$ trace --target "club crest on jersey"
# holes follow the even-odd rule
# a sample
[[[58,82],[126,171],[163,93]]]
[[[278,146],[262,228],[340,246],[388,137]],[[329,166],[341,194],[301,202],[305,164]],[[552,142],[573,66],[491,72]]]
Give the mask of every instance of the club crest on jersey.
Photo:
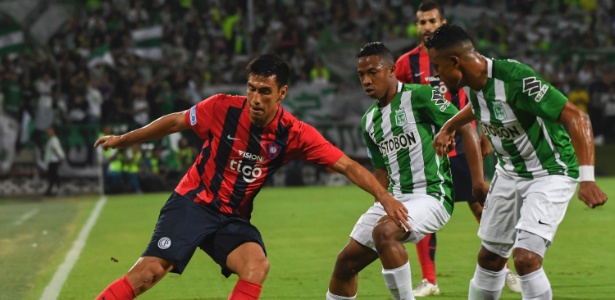
[[[275,143],[271,143],[266,145],[266,152],[268,156],[270,159],[274,159],[280,154],[281,150],[282,147],[279,145]]]
[[[395,111],[395,121],[397,126],[402,126],[407,124],[408,123],[407,119],[406,114],[403,108],[400,108]]]
[[[503,105],[500,101],[495,101],[493,105],[493,109],[495,118],[499,120],[504,120],[507,116],[506,112]]]

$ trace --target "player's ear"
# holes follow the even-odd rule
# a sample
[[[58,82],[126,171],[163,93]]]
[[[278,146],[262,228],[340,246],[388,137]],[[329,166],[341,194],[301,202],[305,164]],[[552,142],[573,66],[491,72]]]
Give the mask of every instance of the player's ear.
[[[284,99],[286,97],[288,89],[288,85],[285,85],[281,87],[278,92],[278,101],[280,101]]]
[[[451,55],[449,58],[449,59],[452,64],[454,68],[458,69],[460,64],[460,60],[458,56],[456,55]]]
[[[447,24],[447,19],[443,19],[442,22],[443,26],[445,24]]]

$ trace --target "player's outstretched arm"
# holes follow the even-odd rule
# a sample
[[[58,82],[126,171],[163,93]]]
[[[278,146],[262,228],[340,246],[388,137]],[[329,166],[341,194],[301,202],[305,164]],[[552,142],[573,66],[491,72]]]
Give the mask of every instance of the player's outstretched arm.
[[[352,182],[375,197],[375,199],[381,203],[389,216],[394,220],[399,221],[399,226],[405,226],[405,228],[411,228],[407,222],[408,216],[406,207],[400,202],[395,199],[370,172],[358,163],[344,154],[332,167],[333,170],[344,175]]]
[[[479,137],[472,125],[468,123],[460,127],[458,131],[461,137],[469,167],[472,179],[472,194],[480,203],[484,203],[489,187],[484,179],[483,162]]]
[[[576,153],[579,164],[579,173],[580,187],[578,193],[578,198],[591,208],[602,205],[607,201],[608,197],[595,183],[594,174],[594,169],[595,159],[593,133],[590,120],[588,115],[580,110],[570,102],[566,102],[565,106],[560,114],[559,121],[568,128],[574,149]]]
[[[94,147],[101,145],[106,151],[109,148],[124,148],[133,144],[161,138],[169,134],[181,131],[190,127],[184,121],[184,112],[176,112],[160,117],[149,124],[140,128],[119,136],[111,135],[101,137],[95,142]]]
[[[447,155],[455,146],[454,137],[457,130],[462,126],[471,122],[475,117],[471,109],[471,105],[470,103],[460,111],[453,117],[447,121],[434,138],[433,145],[438,155],[441,156]]]

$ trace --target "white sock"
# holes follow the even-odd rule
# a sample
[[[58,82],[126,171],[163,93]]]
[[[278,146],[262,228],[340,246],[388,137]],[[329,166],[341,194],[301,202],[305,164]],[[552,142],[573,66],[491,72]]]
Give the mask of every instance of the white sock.
[[[353,300],[357,297],[355,296],[357,295],[348,297],[344,296],[340,296],[333,294],[329,291],[327,291],[326,296],[326,300]]]
[[[505,284],[506,268],[496,272],[487,270],[477,265],[475,273],[470,283],[468,298],[470,300],[484,300],[499,299],[501,293],[504,285]]]
[[[522,295],[523,299],[530,300],[548,300],[552,299],[552,290],[549,281],[543,268],[542,268],[529,274],[524,275],[519,277],[522,289]]]
[[[412,287],[410,265],[408,261],[407,263],[400,267],[393,269],[382,269],[382,273],[385,283],[391,294],[395,300],[413,300],[415,299],[413,294]]]

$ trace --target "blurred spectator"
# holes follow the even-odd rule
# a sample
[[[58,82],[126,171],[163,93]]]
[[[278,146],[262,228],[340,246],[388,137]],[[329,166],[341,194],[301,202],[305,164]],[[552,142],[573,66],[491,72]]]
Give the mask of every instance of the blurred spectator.
[[[48,183],[48,186],[44,195],[49,196],[55,195],[59,191],[60,185],[60,179],[58,171],[61,163],[65,158],[65,154],[59,139],[56,135],[54,127],[49,127],[47,130],[48,139],[45,148],[44,161],[46,165],[47,169],[46,175]],[[53,187],[56,186],[56,192],[52,194]]]
[[[314,67],[311,69],[310,74],[310,78],[311,82],[319,84],[325,84],[329,82],[331,76],[330,72],[320,61],[316,61]]]
[[[135,144],[129,148],[123,149],[124,155],[122,163],[122,169],[123,177],[128,181],[129,191],[136,193],[142,193],[138,176],[142,158],[142,150],[140,144]]]
[[[191,166],[194,162],[197,153],[195,148],[189,144],[188,138],[182,137],[179,144],[179,149],[177,153],[181,173],[185,173]]]
[[[588,113],[587,105],[589,104],[590,100],[589,95],[586,89],[578,82],[573,80],[571,83],[571,90],[568,95],[568,100],[579,108],[582,112]]]

